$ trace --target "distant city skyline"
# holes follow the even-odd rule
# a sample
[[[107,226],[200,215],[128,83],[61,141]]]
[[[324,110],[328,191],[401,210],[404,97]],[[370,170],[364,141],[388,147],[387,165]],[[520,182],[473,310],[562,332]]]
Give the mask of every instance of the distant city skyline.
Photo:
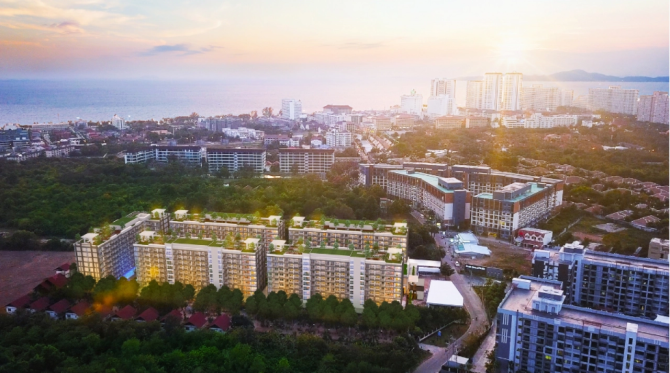
[[[20,1],[0,0],[0,79],[215,79],[224,78],[257,79],[298,77],[302,79],[350,79],[444,77],[451,79],[493,71],[547,74],[576,69],[612,75],[668,76],[668,18],[669,6],[667,1],[654,0],[642,2],[568,1],[557,3],[531,1],[462,3],[429,1],[409,5],[405,2],[362,2],[344,1],[333,3],[285,1],[280,3],[255,1],[241,2],[200,1],[196,3],[143,2],[86,0]]]

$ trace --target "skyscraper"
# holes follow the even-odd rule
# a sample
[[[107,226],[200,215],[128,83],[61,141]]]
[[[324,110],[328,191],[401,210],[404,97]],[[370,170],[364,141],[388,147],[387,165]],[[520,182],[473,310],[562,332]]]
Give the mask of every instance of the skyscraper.
[[[637,120],[641,121],[657,123],[669,124],[668,111],[669,113],[669,97],[667,92],[656,91],[651,95],[640,96],[639,99],[637,115]]]
[[[432,96],[428,98],[427,107],[427,114],[431,116],[441,116],[448,115],[452,114],[453,101],[452,97],[448,95],[441,94],[436,96]]]
[[[517,111],[521,109],[521,102],[522,80],[523,75],[520,73],[506,73],[503,78],[501,104],[501,110]]]
[[[300,100],[290,99],[282,99],[282,119],[295,120],[299,119],[299,118],[302,113],[302,106]]]
[[[492,110],[501,110],[503,82],[503,73],[486,73],[484,76],[483,99],[483,109]]]
[[[482,103],[483,94],[484,82],[480,80],[478,81],[468,81],[466,91],[466,107],[476,109],[483,109],[483,101]]]
[[[431,96],[448,95],[453,99],[456,93],[456,80],[448,79],[445,78],[441,79],[435,79],[431,80]]]
[[[124,119],[115,114],[111,120],[111,125],[119,129],[123,129],[127,128],[126,124]]]

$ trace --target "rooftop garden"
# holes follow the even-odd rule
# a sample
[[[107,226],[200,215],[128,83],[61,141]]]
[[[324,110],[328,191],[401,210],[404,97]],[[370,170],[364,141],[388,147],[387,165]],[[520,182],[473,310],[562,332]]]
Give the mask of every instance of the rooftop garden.
[[[135,212],[116,220],[112,223],[112,225],[116,225],[121,227],[123,229],[128,222],[132,221],[136,217],[138,213],[136,212]]]
[[[381,232],[389,232],[393,234],[403,235],[407,234],[407,227],[396,227],[392,224],[388,224],[380,219],[375,221],[367,220],[345,220],[326,218],[322,218],[319,220],[304,220],[299,227],[304,228],[329,229],[355,230]],[[294,222],[292,227],[298,227]]]
[[[272,227],[277,227],[279,222],[278,219],[271,219],[261,216],[261,214],[257,212],[252,214],[225,213],[204,211],[200,213],[187,214],[183,217],[175,218],[176,221],[188,221],[211,222],[225,222],[237,224],[249,224],[262,225]],[[282,216],[280,214],[275,216]]]

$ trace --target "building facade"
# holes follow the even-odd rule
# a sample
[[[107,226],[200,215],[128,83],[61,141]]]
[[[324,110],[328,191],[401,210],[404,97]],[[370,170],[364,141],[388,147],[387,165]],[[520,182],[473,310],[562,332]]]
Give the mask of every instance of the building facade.
[[[385,190],[387,189],[388,181],[388,172],[391,170],[399,170],[403,169],[403,165],[377,164],[359,164],[359,184],[369,187],[373,185],[379,185]]]
[[[476,109],[484,109],[484,105],[482,100],[484,95],[484,81],[479,80],[475,81],[468,81],[466,89],[466,107]]]
[[[85,276],[89,275],[98,280],[110,275],[118,278],[132,272],[135,267],[134,252],[133,245],[136,240],[136,236],[146,229],[152,229],[153,231],[164,232],[169,225],[169,216],[164,210],[158,209],[148,213],[137,213],[131,216],[120,219],[108,226],[96,229],[92,232],[85,234],[81,239],[74,243],[75,254],[78,271]]]
[[[431,89],[430,96],[446,95],[454,99],[456,96],[456,80],[443,78],[441,79],[436,78],[431,80]]]
[[[280,171],[284,173],[311,174],[309,173],[317,174],[324,177],[331,168],[334,162],[334,149],[279,149],[279,153]]]
[[[423,96],[419,94],[418,95],[413,89],[410,94],[401,96],[401,112],[409,114],[421,115],[423,107]]]
[[[427,103],[427,114],[432,117],[437,117],[442,116],[449,115],[453,113],[453,97],[446,95],[438,95],[436,96],[429,96]]]
[[[464,189],[462,181],[452,178],[447,178],[409,170],[394,170],[388,172],[388,180],[387,193],[391,196],[405,200],[417,207],[423,207],[432,210],[443,225],[451,227],[455,227],[470,218],[470,204],[472,198],[470,192]]]
[[[653,259],[657,259],[668,260],[669,256],[669,240],[657,238],[650,239],[648,250],[648,257]]]
[[[455,129],[464,127],[466,121],[466,117],[460,116],[443,116],[441,117],[435,118],[434,123],[436,129]]]
[[[660,322],[573,306],[565,304],[565,297],[560,282],[523,276],[514,280],[512,290],[508,292],[498,308],[496,334],[496,360],[499,365],[499,371],[507,373],[520,372],[539,373],[570,372],[668,372],[668,324]]]
[[[342,132],[335,130],[329,130],[325,136],[326,140],[326,144],[331,147],[339,147],[337,148],[346,147],[350,147],[352,143],[352,136],[351,132]]]
[[[545,183],[525,183],[515,182],[497,190],[492,193],[481,193],[473,196],[470,214],[471,218],[470,223],[474,232],[481,235],[490,235],[506,239],[515,238],[518,228],[532,227],[548,217],[555,206],[552,188],[547,188]]]
[[[501,110],[516,111],[521,110],[521,103],[522,85],[523,75],[520,73],[506,73],[503,77],[502,87]]]
[[[669,311],[668,292],[670,291],[668,262],[666,261],[585,250],[577,241],[563,246],[560,251],[544,250],[535,250],[533,257],[533,276],[560,281],[565,291],[567,304],[639,317],[655,318],[660,315],[668,317]]]
[[[668,115],[670,109],[669,104],[669,97],[667,92],[656,91],[651,95],[640,96],[639,99],[637,115],[637,120],[640,121],[656,123],[669,124],[669,119]]]
[[[503,77],[503,73],[487,73],[484,75],[483,88],[482,109],[498,111],[502,109]]]
[[[593,88],[589,89],[588,102],[589,108],[594,111],[601,110],[613,113],[617,113],[631,115],[635,115],[637,112],[638,98],[638,90],[632,89],[623,89],[619,86],[611,86],[608,88]]]
[[[206,148],[206,155],[207,163],[210,173],[214,173],[218,172],[224,167],[230,172],[236,172],[244,167],[250,169],[256,174],[261,174],[265,171],[266,153],[265,149],[241,149],[219,148]]]
[[[290,99],[282,99],[282,118],[289,120],[298,120],[302,114],[302,105],[300,100]]]

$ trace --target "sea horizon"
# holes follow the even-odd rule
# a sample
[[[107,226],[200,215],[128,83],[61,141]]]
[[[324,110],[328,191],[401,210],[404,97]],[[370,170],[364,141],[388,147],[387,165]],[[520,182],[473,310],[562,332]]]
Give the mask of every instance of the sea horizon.
[[[206,80],[196,79],[155,79],[147,77],[128,80],[104,79],[0,79],[0,125],[11,123],[26,124],[52,122],[74,121],[80,118],[89,121],[106,121],[116,114],[128,120],[147,120],[189,115],[194,112],[202,116],[208,116],[249,113],[254,110],[261,112],[264,107],[272,107],[278,113],[283,98],[294,98],[302,101],[304,113],[313,113],[330,104],[350,105],[355,110],[387,110],[392,106],[400,103],[400,95],[407,94],[413,89],[424,97],[424,104],[429,96],[430,78],[422,79],[397,78],[360,80],[342,79],[299,80],[284,78],[271,79],[265,78],[235,78]],[[523,86],[538,84],[574,90],[575,96],[587,94],[589,88],[600,88],[619,85],[623,88],[638,89],[641,95],[648,95],[656,91],[668,91],[669,82],[588,82],[524,81]],[[466,80],[457,80],[456,103],[462,107],[465,102]]]

